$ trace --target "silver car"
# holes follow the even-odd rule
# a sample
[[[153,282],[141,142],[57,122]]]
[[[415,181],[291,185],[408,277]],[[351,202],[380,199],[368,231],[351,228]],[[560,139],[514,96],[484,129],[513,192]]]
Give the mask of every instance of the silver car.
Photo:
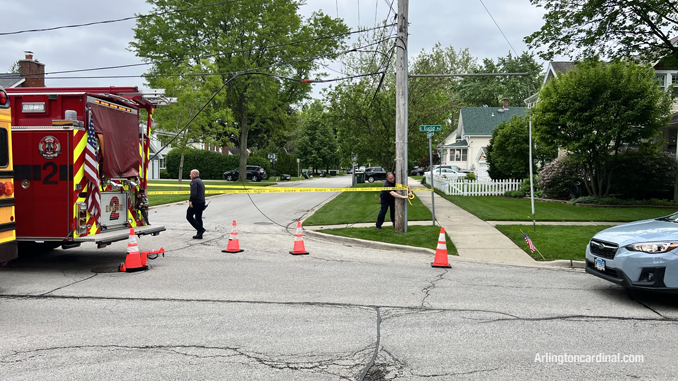
[[[655,219],[638,221],[609,228],[598,233],[591,239],[586,249],[586,272],[627,288],[661,291],[678,291],[678,212],[668,216]]]

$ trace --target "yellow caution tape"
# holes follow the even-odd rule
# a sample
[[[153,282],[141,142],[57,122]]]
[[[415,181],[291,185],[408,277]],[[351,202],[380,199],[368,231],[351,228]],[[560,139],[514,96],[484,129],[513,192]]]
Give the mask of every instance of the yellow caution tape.
[[[253,193],[296,193],[319,192],[366,192],[398,190],[407,190],[408,188],[399,184],[395,187],[376,187],[354,188],[301,188],[279,187],[264,187],[232,189],[233,190],[214,190],[206,189],[204,194],[230,194]],[[190,194],[189,190],[184,191],[150,191],[146,193],[149,195],[177,195]],[[215,187],[230,187],[228,186],[212,186]]]

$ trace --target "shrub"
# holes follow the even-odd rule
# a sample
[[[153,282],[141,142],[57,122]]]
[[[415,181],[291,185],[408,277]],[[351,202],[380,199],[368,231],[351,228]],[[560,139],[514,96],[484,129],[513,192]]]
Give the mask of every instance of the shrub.
[[[424,176],[420,181],[420,182],[422,185],[426,184],[426,176]]]
[[[476,180],[476,175],[473,173],[467,173],[464,179],[467,180]]]
[[[160,179],[170,179],[172,178],[167,170],[161,170],[159,174]]]
[[[677,168],[675,154],[664,152],[657,153],[650,151],[630,150],[617,158],[613,171],[610,193],[625,199],[647,200],[652,198],[665,199],[673,198],[674,187],[676,179],[676,172]]]
[[[577,204],[575,203],[584,204],[609,205],[645,205],[670,206],[674,206],[678,205],[678,202],[674,201],[666,200],[655,199],[645,200],[628,200],[617,198],[612,197],[602,198],[590,196],[585,196],[574,199],[569,202],[572,204]]]
[[[505,197],[509,197],[520,198],[525,197],[525,195],[522,191],[518,190],[516,191],[506,191],[504,194]]]
[[[184,152],[184,162],[182,174],[182,178],[186,179],[190,177],[190,170],[195,168],[199,170],[201,179],[222,179],[222,175],[224,171],[237,168],[239,164],[239,156],[235,155],[226,155],[206,150],[186,148]],[[178,178],[181,155],[181,150],[178,148],[174,148],[166,155],[166,169],[171,178]],[[260,165],[260,163],[251,163],[249,164]]]
[[[583,175],[583,168],[572,160],[567,158],[558,158],[545,166],[540,173],[537,184],[541,191],[546,197],[565,200],[572,198],[571,193],[586,193],[585,189],[582,183]],[[581,194],[575,194],[575,196],[581,196]]]

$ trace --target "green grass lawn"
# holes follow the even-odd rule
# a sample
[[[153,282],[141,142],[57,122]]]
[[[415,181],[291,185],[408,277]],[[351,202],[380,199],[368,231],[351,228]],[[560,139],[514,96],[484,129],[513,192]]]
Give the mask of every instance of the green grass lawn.
[[[660,217],[673,213],[676,209],[634,207],[630,208],[598,208],[574,206],[558,202],[535,201],[535,216],[537,221],[596,221],[627,222]],[[448,196],[438,192],[438,194],[469,212],[484,220],[507,221],[532,221],[530,200],[499,197],[500,196]]]
[[[315,212],[311,217],[304,221],[304,225],[321,225],[344,224],[351,224],[361,222],[376,222],[380,207],[379,191],[370,191],[368,192],[344,192]],[[425,206],[421,202],[418,198],[412,200],[412,205],[408,207],[408,220],[412,221],[431,220],[432,216],[431,211]],[[380,189],[381,185],[373,184],[357,184],[357,187],[376,187]],[[385,221],[390,222],[390,217],[388,212]]]
[[[547,225],[537,226],[534,232],[532,225],[497,225],[496,228],[516,243],[522,249],[536,260],[543,260],[538,252],[531,253],[523,236],[521,230],[530,237],[535,247],[539,250],[546,260],[563,259],[584,261],[586,246],[592,237],[600,231],[610,227],[605,225],[583,226],[559,226]]]
[[[393,227],[384,225],[379,231],[373,227],[367,228],[324,229],[320,232],[346,237],[357,238],[366,240],[382,242],[427,248],[435,250],[436,249],[441,227],[433,226],[408,226],[407,233],[398,233],[393,230]],[[456,248],[447,235],[446,233],[446,238],[448,255],[458,255]]]

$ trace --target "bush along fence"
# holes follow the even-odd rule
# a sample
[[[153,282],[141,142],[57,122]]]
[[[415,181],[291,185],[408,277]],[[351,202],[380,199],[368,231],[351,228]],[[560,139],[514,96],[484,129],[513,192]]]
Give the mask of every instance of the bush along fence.
[[[519,191],[522,180],[507,179],[505,180],[471,180],[452,178],[444,178],[434,177],[433,182],[431,182],[430,176],[426,176],[426,182],[433,185],[434,188],[439,190],[448,195],[467,196],[503,196],[506,191]]]

